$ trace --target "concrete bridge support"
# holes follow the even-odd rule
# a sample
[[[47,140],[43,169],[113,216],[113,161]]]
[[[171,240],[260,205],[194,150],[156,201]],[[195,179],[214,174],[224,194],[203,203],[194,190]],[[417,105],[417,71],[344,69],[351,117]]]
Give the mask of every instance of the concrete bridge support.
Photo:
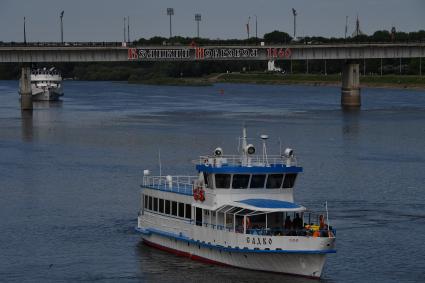
[[[341,106],[344,108],[359,108],[361,105],[360,89],[359,82],[359,63],[346,62],[343,67],[342,77],[341,100]]]
[[[21,104],[21,110],[32,110],[33,108],[32,96],[31,85],[31,71],[30,67],[22,67],[19,89]]]

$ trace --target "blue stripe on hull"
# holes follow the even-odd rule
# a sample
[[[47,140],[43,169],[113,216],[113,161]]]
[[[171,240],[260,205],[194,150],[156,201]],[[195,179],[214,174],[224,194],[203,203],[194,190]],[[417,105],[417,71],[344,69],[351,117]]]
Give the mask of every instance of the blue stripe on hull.
[[[216,249],[223,251],[233,252],[266,253],[275,253],[298,254],[323,254],[336,253],[336,250],[259,250],[243,248],[244,249],[226,247],[218,245],[214,245],[196,240],[191,239],[181,233],[180,234],[176,234],[159,230],[154,228],[150,228],[144,229],[136,227],[135,230],[145,235],[155,234],[170,238],[176,239],[205,247]],[[144,232],[139,231],[143,230]],[[149,234],[145,233],[149,232]]]

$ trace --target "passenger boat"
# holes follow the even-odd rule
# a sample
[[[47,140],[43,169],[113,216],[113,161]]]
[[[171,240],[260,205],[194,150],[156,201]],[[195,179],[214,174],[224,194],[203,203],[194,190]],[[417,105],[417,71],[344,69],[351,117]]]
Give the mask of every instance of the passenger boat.
[[[298,166],[293,150],[287,148],[282,155],[272,156],[267,154],[266,144],[268,136],[262,135],[262,153],[257,155],[255,147],[249,143],[244,128],[238,155],[224,155],[222,148],[216,148],[211,155],[200,157],[196,162],[197,176],[151,176],[149,169],[144,171],[141,198],[141,208],[139,212],[137,229],[146,245],[176,254],[205,262],[248,269],[297,275],[316,278],[321,276],[327,254],[335,253],[335,239],[336,231],[329,226],[327,212],[322,214],[307,211],[305,207],[294,202],[294,187],[298,174],[304,170]]]
[[[58,100],[60,96],[63,96],[62,83],[62,77],[60,72],[55,68],[53,67],[49,69],[45,68],[33,69],[31,72],[31,83],[32,99],[35,101],[53,101]]]

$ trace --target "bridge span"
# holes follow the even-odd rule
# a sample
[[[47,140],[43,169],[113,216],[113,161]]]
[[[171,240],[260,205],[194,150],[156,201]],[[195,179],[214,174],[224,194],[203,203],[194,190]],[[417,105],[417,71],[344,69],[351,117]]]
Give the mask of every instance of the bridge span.
[[[87,46],[83,44],[48,46],[0,46],[0,63],[21,63],[25,64],[43,62],[51,63],[58,62],[90,62],[167,61],[191,61],[195,62],[210,61],[251,61],[300,60],[345,60],[342,70],[341,105],[345,108],[359,108],[361,104],[359,81],[360,74],[358,60],[392,58],[420,58],[425,57],[425,43],[393,43],[391,44],[342,44],[320,45],[240,46],[130,46]],[[30,72],[28,65],[22,69],[20,88],[22,109],[32,109],[31,93],[29,88]]]
[[[420,58],[425,57],[425,43],[398,43],[396,44],[343,44],[321,45],[303,45],[239,46],[133,46],[127,47],[105,46],[66,46],[62,45],[54,46],[0,46],[0,63],[73,62],[97,62],[152,61],[191,61],[246,60],[260,61],[265,60],[349,60],[391,58]]]

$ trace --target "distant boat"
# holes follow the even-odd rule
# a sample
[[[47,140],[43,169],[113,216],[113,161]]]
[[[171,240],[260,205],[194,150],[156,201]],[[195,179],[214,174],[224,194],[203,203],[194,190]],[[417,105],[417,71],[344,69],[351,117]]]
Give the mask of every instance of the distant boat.
[[[298,275],[316,278],[321,276],[327,254],[335,253],[335,230],[327,224],[327,202],[325,213],[311,213],[302,206],[294,202],[293,192],[297,175],[302,172],[302,167],[298,166],[292,149],[286,149],[283,154],[275,156],[267,154],[266,145],[267,135],[261,135],[263,152],[257,156],[255,147],[247,142],[246,130],[244,128],[239,155],[223,155],[222,148],[215,148],[213,155],[203,156],[195,163],[198,176],[150,176],[150,171],[145,169],[142,187],[141,207],[136,230],[140,233],[145,244],[159,249],[200,261],[249,269]]]
[[[62,88],[62,77],[60,71],[53,67],[49,69],[44,68],[42,69],[33,69],[31,72],[31,85],[32,95],[33,101],[53,101],[57,100],[64,95]]]

